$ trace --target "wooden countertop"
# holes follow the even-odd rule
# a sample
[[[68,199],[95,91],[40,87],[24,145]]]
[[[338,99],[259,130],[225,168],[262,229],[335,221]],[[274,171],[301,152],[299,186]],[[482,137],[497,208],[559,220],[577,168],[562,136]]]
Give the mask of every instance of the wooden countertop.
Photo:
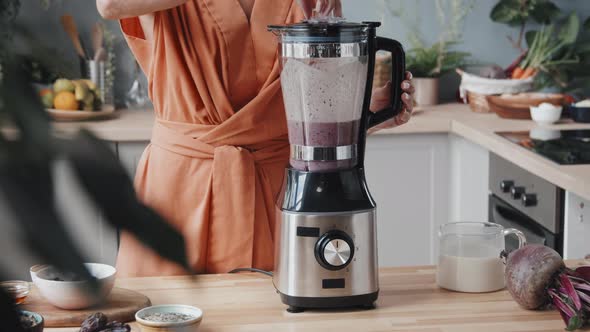
[[[380,275],[380,296],[375,310],[355,310],[309,311],[297,314],[287,313],[277,294],[269,277],[256,274],[224,275],[200,275],[193,281],[186,277],[139,278],[117,280],[116,286],[138,291],[148,296],[154,304],[185,304],[199,307],[205,312],[200,332],[248,331],[368,331],[470,332],[532,331],[543,332],[564,330],[564,324],[557,311],[528,311],[520,308],[506,291],[482,294],[455,293],[439,289],[435,284],[435,267],[405,267],[382,269]],[[46,329],[47,332],[78,332],[76,328]],[[133,331],[139,331],[138,326],[132,323]]]
[[[519,131],[530,130],[538,126],[531,120],[509,120],[500,118],[494,114],[482,114],[471,112],[467,105],[453,103],[422,108],[418,110],[410,122],[400,127],[379,131],[374,135],[444,133],[451,133],[461,136],[510,161],[560,187],[590,201],[590,165],[561,166],[522,148],[495,134],[498,131]],[[72,131],[84,125],[105,140],[121,142],[138,141],[149,141],[154,117],[152,111],[132,111],[124,110],[118,112],[116,119],[82,123],[78,122],[66,123],[56,123],[55,128],[60,131]],[[590,129],[590,124],[579,124],[567,121],[562,123],[550,126],[547,128],[570,129]]]

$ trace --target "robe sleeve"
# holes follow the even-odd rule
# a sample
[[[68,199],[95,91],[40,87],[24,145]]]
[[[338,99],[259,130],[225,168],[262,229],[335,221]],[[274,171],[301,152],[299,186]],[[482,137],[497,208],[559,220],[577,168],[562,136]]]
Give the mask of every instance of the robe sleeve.
[[[132,52],[143,71],[146,76],[148,76],[152,58],[152,43],[145,38],[145,35],[138,17],[131,18],[120,19],[120,25],[124,36]]]

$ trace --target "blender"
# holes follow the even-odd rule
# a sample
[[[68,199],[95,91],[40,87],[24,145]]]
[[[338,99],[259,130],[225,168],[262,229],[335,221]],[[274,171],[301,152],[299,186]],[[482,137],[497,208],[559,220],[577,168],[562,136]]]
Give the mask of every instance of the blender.
[[[307,308],[373,307],[379,293],[376,233],[376,205],[367,188],[364,171],[364,155],[367,130],[397,115],[401,109],[401,84],[405,75],[405,56],[402,45],[394,40],[376,36],[376,29],[381,24],[372,22],[357,23],[333,21],[306,21],[297,24],[267,27],[279,38],[279,54],[281,62],[281,83],[286,113],[291,153],[290,161],[277,205],[277,222],[275,238],[275,263],[273,282],[284,304],[289,305],[288,312],[299,312]],[[369,112],[375,60],[377,50],[392,52],[391,106],[376,113]]]

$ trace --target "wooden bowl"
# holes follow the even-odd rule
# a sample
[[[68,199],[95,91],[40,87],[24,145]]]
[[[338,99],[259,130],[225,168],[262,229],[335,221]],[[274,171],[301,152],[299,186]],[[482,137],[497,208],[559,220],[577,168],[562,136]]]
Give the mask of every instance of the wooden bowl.
[[[565,101],[565,95],[561,94],[529,93],[523,93],[514,95],[487,96],[487,100],[491,110],[501,117],[511,119],[531,119],[530,110],[530,106],[537,106],[543,103],[549,103],[555,105],[563,105]]]

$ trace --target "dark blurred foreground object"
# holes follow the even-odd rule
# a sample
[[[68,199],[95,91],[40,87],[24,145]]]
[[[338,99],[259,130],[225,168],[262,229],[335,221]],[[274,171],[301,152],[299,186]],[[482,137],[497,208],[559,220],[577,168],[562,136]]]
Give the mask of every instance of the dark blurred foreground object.
[[[19,135],[15,138],[0,130],[0,194],[14,218],[14,224],[21,228],[23,247],[13,249],[26,251],[61,270],[91,281],[91,293],[98,290],[97,284],[83,265],[85,260],[72,241],[56,209],[51,168],[56,159],[64,159],[71,163],[75,173],[89,197],[102,211],[112,226],[132,233],[142,242],[163,257],[184,267],[190,272],[187,262],[183,237],[153,210],[139,202],[130,179],[112,151],[107,146],[88,131],[82,130],[72,139],[57,138],[53,134],[49,119],[28,78],[22,70],[22,63],[11,59],[4,62],[2,69],[3,78],[0,82],[0,129],[9,123],[17,129]],[[18,316],[10,297],[0,289],[0,331],[23,331],[18,322]]]

